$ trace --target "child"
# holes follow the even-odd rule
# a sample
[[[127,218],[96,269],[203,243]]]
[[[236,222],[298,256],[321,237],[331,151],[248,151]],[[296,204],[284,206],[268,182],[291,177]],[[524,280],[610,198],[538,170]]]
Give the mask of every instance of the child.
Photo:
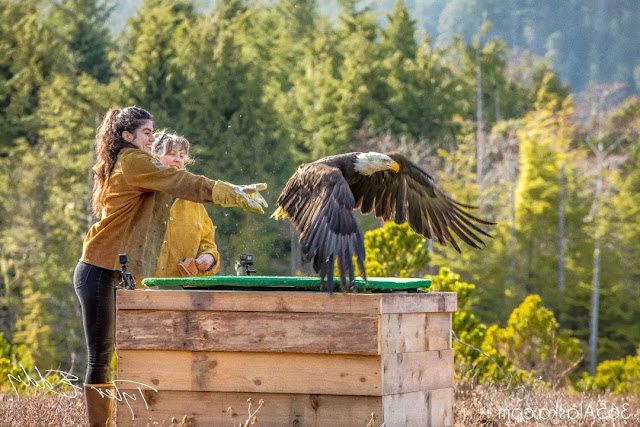
[[[170,216],[157,267],[154,277],[177,277],[214,275],[219,269],[219,254],[215,241],[215,227],[202,204],[182,199],[173,199],[170,211]],[[187,139],[181,136],[164,131],[155,134],[155,141],[152,147],[152,154],[165,166],[184,171],[185,165],[193,162],[189,155],[190,144]]]

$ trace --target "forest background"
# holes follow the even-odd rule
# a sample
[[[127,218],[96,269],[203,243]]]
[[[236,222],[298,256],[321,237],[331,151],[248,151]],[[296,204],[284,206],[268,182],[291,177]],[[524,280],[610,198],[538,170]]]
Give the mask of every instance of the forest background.
[[[466,345],[456,342],[456,374],[462,383],[540,383],[552,387],[640,394],[640,100],[640,2],[593,0],[408,0],[367,2],[354,0],[204,1],[0,0],[0,361],[0,375],[32,368],[72,371],[82,379],[86,353],[79,305],[70,280],[86,232],[94,220],[89,208],[95,129],[110,106],[138,105],[154,113],[156,128],[171,128],[191,140],[196,162],[191,171],[237,183],[266,181],[271,205],[297,165],[326,155],[357,150],[400,151],[425,167],[460,201],[480,206],[480,215],[498,222],[484,251],[465,250],[462,257],[449,248],[427,242],[404,227],[358,217],[366,232],[369,275],[433,276],[435,289],[459,291],[459,312],[454,315],[454,332]],[[309,274],[309,268],[301,263],[295,234],[289,225],[233,209],[207,207],[216,226],[224,274],[231,274],[239,253],[255,253],[258,273],[268,275]]]

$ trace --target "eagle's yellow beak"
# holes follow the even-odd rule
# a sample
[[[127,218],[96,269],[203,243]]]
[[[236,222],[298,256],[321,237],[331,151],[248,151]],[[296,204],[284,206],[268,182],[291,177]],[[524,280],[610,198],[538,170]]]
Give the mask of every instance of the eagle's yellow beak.
[[[397,162],[393,161],[390,166],[390,169],[396,172],[396,173],[399,172],[400,168],[400,166]]]

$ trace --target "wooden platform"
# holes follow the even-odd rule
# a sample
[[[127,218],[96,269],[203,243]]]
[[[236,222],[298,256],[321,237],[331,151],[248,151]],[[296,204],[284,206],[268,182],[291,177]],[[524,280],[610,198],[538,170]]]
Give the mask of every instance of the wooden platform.
[[[308,292],[219,291],[186,290],[121,290],[117,296],[117,320],[118,388],[122,397],[117,404],[117,426],[166,426],[186,420],[193,426],[237,426],[248,418],[249,398],[255,411],[261,399],[266,403],[257,412],[258,426],[366,426],[375,417],[370,426],[451,426],[453,422],[453,355],[451,347],[451,312],[456,310],[456,293],[331,294]]]

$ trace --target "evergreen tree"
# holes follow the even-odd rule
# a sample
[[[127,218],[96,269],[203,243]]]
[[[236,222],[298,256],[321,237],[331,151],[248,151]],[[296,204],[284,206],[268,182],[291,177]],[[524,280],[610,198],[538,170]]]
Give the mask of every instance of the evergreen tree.
[[[40,368],[55,369],[61,363],[68,367],[77,359],[76,368],[82,369],[83,358],[79,356],[85,352],[80,310],[72,284],[73,269],[81,253],[83,239],[89,224],[90,167],[92,163],[90,149],[94,139],[96,122],[108,104],[107,92],[96,81],[84,74],[77,77],[58,75],[41,90],[42,105],[37,114],[42,125],[37,145],[33,148],[23,147],[25,151],[13,159],[13,169],[7,172],[13,182],[14,200],[24,199],[24,203],[12,204],[10,210],[11,221],[2,236],[5,251],[16,260],[15,268],[22,294],[22,309],[16,320],[14,342],[26,344]]]
[[[296,162],[306,162],[339,152],[346,147],[352,129],[339,111],[340,94],[339,89],[340,82],[336,75],[335,45],[337,40],[327,21],[322,20],[313,34],[313,42],[305,47],[300,63],[304,68],[304,73],[290,75],[291,89],[283,95],[276,104],[286,127],[290,132],[293,145],[291,150]]]
[[[383,31],[382,46],[385,50],[385,54],[390,56],[398,52],[402,58],[409,59],[414,59],[416,55],[417,49],[415,29],[415,23],[410,17],[404,0],[397,0],[395,4],[392,12],[388,17],[389,22],[387,28]]]
[[[192,170],[216,178],[240,183],[266,181],[272,188],[280,189],[291,171],[287,147],[288,137],[278,128],[279,121],[272,107],[265,102],[264,89],[267,75],[260,61],[251,61],[242,54],[250,50],[251,41],[245,31],[251,24],[248,10],[238,0],[222,3],[207,16],[200,17],[176,40],[179,51],[174,64],[186,78],[178,112],[173,125],[192,142],[197,161]],[[214,223],[218,226],[217,239],[226,267],[232,265],[239,253],[256,252],[257,267],[261,272],[269,271],[268,254],[279,257],[289,242],[276,234],[280,224],[269,220],[267,216],[258,218],[250,217],[238,210],[209,207]],[[278,190],[274,190],[271,197],[275,199]]]
[[[570,153],[571,127],[569,120],[571,105],[566,102],[560,107],[555,99],[546,103],[543,89],[536,110],[528,114],[518,135],[521,149],[520,159],[520,173],[516,195],[516,228],[518,257],[517,268],[520,275],[517,280],[523,286],[526,293],[537,293],[547,300],[556,313],[563,313],[558,294],[558,238],[566,241],[566,254],[571,254],[572,259],[564,265],[579,265],[586,260],[588,249],[585,245],[586,239],[581,226],[582,219],[588,210],[584,196],[580,191],[581,183],[576,173],[576,153]],[[567,283],[584,279],[584,271],[573,271],[567,266]],[[564,209],[564,231],[561,237],[559,225],[561,209]],[[560,179],[565,181],[564,197],[560,192]]]
[[[457,272],[467,281],[483,284],[476,289],[477,301],[474,305],[474,311],[484,323],[504,322],[511,311],[524,297],[524,292],[509,287],[514,281],[513,276],[514,267],[510,268],[510,258],[513,254],[511,229],[513,222],[510,206],[513,202],[511,186],[518,171],[509,169],[515,162],[513,158],[517,156],[518,148],[514,135],[519,127],[519,123],[501,123],[497,125],[494,134],[490,140],[498,153],[504,157],[495,156],[495,169],[488,171],[487,185],[481,191],[476,178],[476,138],[472,123],[468,121],[460,122],[461,131],[458,137],[457,146],[449,152],[441,149],[437,152],[443,159],[443,165],[439,170],[439,176],[442,180],[442,186],[454,197],[462,203],[481,207],[477,214],[498,224],[485,229],[494,237],[485,239],[486,246],[480,251],[463,245],[461,255],[452,248],[433,243],[433,256],[435,266],[449,268]],[[497,300],[502,302],[498,305],[494,304]]]
[[[586,270],[581,289],[581,302],[579,308],[581,313],[579,330],[585,341],[589,336],[590,350],[590,370],[595,371],[595,362],[604,358],[615,358],[632,353],[639,338],[631,320],[638,312],[639,307],[632,296],[637,294],[637,287],[631,284],[635,269],[633,261],[620,265],[626,258],[618,248],[626,248],[632,252],[623,252],[632,256],[636,249],[635,240],[626,240],[631,222],[635,211],[634,196],[628,190],[627,183],[632,183],[634,174],[629,172],[628,165],[633,165],[640,128],[637,101],[632,100],[622,105],[610,104],[616,93],[615,87],[606,86],[594,89],[584,98],[589,101],[581,107],[591,118],[581,126],[577,141],[591,148],[584,174],[590,183],[588,196],[591,203],[589,213],[585,216],[584,229],[591,247],[590,257],[582,266]],[[571,319],[573,323],[578,323],[578,319]]]
[[[387,126],[391,133],[397,135],[407,135],[417,141],[429,140],[433,144],[443,146],[443,140],[451,138],[451,117],[464,106],[452,100],[460,96],[456,93],[462,82],[455,75],[445,57],[446,51],[442,49],[433,50],[430,46],[430,38],[424,38],[418,49],[414,26],[403,1],[398,1],[389,17],[388,27],[384,30],[381,45],[387,84],[389,88],[389,98],[382,101],[389,110],[393,118]]]
[[[0,153],[6,155],[6,149],[20,138],[24,138],[32,145],[36,144],[39,126],[36,114],[39,103],[39,88],[49,79],[53,72],[62,71],[68,66],[68,58],[62,45],[47,21],[47,17],[41,9],[43,2],[36,0],[27,0],[19,2],[8,0],[1,0],[0,6],[0,81],[2,88],[0,92]]]
[[[577,339],[573,338],[569,332],[558,330],[558,324],[552,311],[542,306],[542,301],[540,296],[534,294],[528,296],[511,314],[505,328],[500,328],[494,325],[487,330],[484,346],[493,348],[510,360],[517,369],[534,372],[536,376],[554,387],[566,380],[565,375],[575,367],[582,357],[582,352]]]
[[[387,83],[391,94],[385,102],[393,118],[388,125],[389,131],[396,135],[406,135],[415,141],[427,144],[432,148],[450,147],[460,126],[453,116],[468,114],[469,108],[464,89],[466,85],[457,72],[452,69],[453,65],[447,59],[447,49],[430,49],[430,39],[423,39],[415,58],[406,59],[397,54],[384,60],[384,65],[387,70]]]
[[[181,69],[175,65],[178,54],[176,47],[176,37],[193,25],[194,13],[191,4],[185,0],[145,0],[138,12],[130,21],[125,31],[126,40],[123,46],[120,62],[114,65],[119,78],[112,83],[119,94],[121,105],[137,105],[152,112],[157,126],[165,126],[170,124],[170,119],[178,114],[180,105],[180,95],[185,84]]]
[[[413,232],[407,223],[399,225],[392,221],[388,221],[383,227],[365,232],[364,239],[366,253],[365,266],[368,276],[373,277],[419,277],[424,274],[429,263],[429,254],[425,247],[425,238]]]
[[[339,101],[337,114],[339,122],[344,122],[349,129],[346,140],[341,144],[336,144],[336,153],[349,149],[349,144],[355,131],[363,127],[365,123],[373,129],[375,133],[383,132],[390,118],[390,114],[384,102],[390,95],[390,90],[386,81],[386,71],[382,61],[382,53],[380,44],[376,41],[381,31],[368,7],[360,7],[358,0],[340,0],[341,10],[337,32],[339,38],[338,53],[340,59],[338,67],[340,84],[338,90]]]
[[[113,7],[106,2],[109,0],[63,0],[58,3],[53,3],[52,21],[59,35],[71,52],[74,69],[85,73],[103,84],[109,82],[111,75],[111,66],[107,56],[111,41],[107,24]]]
[[[0,211],[2,218],[0,222],[0,303],[2,307],[0,314],[0,328],[8,339],[12,340],[17,316],[21,308],[22,279],[27,268],[35,266],[28,261],[35,256],[29,250],[33,245],[30,239],[42,240],[30,225],[41,224],[43,220],[37,216],[42,213],[39,203],[45,192],[44,181],[34,178],[41,170],[42,166],[36,160],[39,147],[41,123],[38,114],[41,103],[41,88],[50,82],[54,73],[68,69],[68,57],[47,21],[47,16],[41,9],[42,3],[35,1],[14,2],[10,1],[0,1],[0,50],[3,54],[0,58],[0,132]],[[15,245],[11,243],[16,237],[27,240],[27,245]],[[47,231],[39,227],[40,232]],[[31,205],[32,211],[26,210]]]

